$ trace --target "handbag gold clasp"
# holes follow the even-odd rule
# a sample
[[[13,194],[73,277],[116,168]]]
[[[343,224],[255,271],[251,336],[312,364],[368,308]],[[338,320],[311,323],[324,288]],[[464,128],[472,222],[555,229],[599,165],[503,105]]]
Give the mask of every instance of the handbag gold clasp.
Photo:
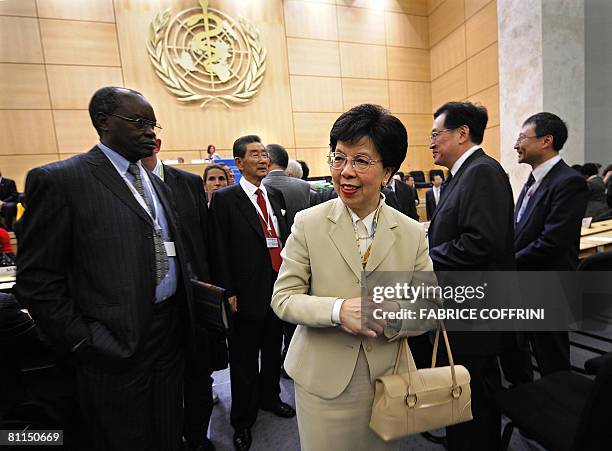
[[[405,401],[406,405],[410,408],[412,408],[416,405],[417,401],[417,395],[415,394],[411,394],[407,393],[405,397]]]
[[[452,397],[455,399],[459,399],[462,393],[462,387],[460,386],[456,386],[452,388],[451,393]]]

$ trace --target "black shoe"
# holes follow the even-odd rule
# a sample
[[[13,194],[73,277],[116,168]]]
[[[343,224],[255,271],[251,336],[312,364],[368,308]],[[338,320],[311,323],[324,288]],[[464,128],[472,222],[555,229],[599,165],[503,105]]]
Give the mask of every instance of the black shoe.
[[[279,401],[271,405],[261,406],[262,410],[271,412],[275,415],[284,418],[293,418],[296,414],[295,410],[289,405],[279,400]]]
[[[252,438],[250,429],[247,428],[236,431],[234,434],[233,439],[234,446],[237,451],[245,451],[249,450],[252,442]]]

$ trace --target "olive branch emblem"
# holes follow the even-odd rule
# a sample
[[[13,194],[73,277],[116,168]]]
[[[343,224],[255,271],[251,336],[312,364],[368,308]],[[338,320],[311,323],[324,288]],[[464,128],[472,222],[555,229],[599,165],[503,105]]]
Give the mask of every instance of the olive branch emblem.
[[[243,77],[234,90],[230,93],[220,95],[204,94],[197,93],[185,80],[175,74],[168,59],[167,54],[164,50],[164,35],[171,18],[170,8],[158,13],[150,23],[146,46],[151,62],[157,75],[165,85],[168,90],[176,96],[178,101],[187,103],[201,101],[200,107],[204,108],[210,102],[217,101],[231,109],[231,103],[240,104],[248,103],[256,94],[263,80],[266,67],[267,52],[262,45],[259,31],[247,20],[240,18],[239,22],[244,30],[250,53],[250,64]]]

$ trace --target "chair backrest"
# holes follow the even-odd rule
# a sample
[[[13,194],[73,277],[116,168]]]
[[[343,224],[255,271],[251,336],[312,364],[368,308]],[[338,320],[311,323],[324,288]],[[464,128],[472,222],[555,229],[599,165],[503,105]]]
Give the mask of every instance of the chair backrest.
[[[580,417],[577,431],[572,448],[577,451],[591,451],[609,449],[612,443],[612,415],[610,415],[610,407],[612,404],[612,358],[606,361],[596,377],[591,391],[586,402]],[[612,356],[612,352],[608,354]]]
[[[415,182],[415,183],[426,182],[424,172],[420,170],[416,170],[414,171],[410,171],[410,175],[414,178]]]
[[[582,260],[578,266],[578,270],[587,271],[603,271],[612,270],[612,251],[606,251],[604,252],[596,253]]]
[[[445,180],[444,171],[440,169],[431,169],[429,172],[429,180],[433,182],[433,179],[435,175],[437,175],[441,176],[442,180]]]

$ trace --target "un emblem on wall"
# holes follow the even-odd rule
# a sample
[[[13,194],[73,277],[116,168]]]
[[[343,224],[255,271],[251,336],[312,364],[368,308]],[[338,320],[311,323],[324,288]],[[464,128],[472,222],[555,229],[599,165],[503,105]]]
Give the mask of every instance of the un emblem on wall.
[[[250,23],[241,17],[238,22],[222,12],[208,7],[208,0],[200,0],[200,7],[184,10],[172,17],[169,9],[157,14],[149,26],[149,34],[147,40],[147,49],[156,73],[168,89],[182,102],[194,102],[201,101],[200,106],[204,107],[212,101],[218,101],[229,108],[233,104],[243,104],[249,102],[256,94],[263,80],[266,64],[266,52],[261,43],[259,31]]]

